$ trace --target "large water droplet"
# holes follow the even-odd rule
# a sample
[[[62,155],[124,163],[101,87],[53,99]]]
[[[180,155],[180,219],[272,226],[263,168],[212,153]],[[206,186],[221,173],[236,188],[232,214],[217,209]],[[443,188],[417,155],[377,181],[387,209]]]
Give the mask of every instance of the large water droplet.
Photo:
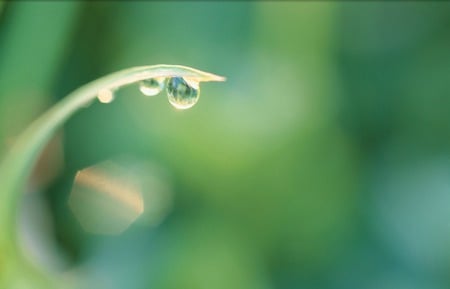
[[[154,96],[158,94],[163,90],[164,86],[164,78],[150,78],[152,79],[147,79],[140,82],[139,87],[140,91],[145,95],[148,96]]]
[[[199,98],[200,92],[198,82],[189,79],[185,79],[181,77],[173,77],[168,80],[167,85],[167,92],[169,101],[175,108],[180,109],[187,109],[195,105]]]
[[[97,97],[100,102],[105,103],[109,103],[113,101],[114,99],[114,93],[112,90],[108,89],[101,89],[98,93]]]

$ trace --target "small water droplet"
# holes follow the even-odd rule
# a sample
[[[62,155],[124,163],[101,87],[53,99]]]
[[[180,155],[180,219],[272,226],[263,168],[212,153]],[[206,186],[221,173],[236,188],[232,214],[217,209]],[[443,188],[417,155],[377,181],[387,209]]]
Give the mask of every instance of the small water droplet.
[[[173,77],[168,80],[167,85],[167,92],[169,101],[175,108],[180,109],[187,109],[191,107],[196,104],[198,100],[200,95],[200,91],[199,87],[198,82],[189,79],[185,79],[181,77]]]
[[[139,85],[139,88],[142,93],[147,96],[154,96],[158,94],[163,90],[164,86],[164,78],[152,78],[141,81]]]
[[[112,90],[108,89],[101,89],[98,93],[97,97],[100,102],[103,103],[109,103],[113,101],[114,99],[114,93]]]

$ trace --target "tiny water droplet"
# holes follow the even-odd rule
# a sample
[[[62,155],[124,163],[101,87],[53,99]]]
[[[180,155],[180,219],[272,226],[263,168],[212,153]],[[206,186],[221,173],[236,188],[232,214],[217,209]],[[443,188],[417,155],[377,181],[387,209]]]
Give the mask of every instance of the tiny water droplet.
[[[199,98],[200,92],[198,82],[189,79],[185,79],[181,77],[173,77],[168,80],[167,85],[167,92],[169,101],[175,108],[180,109],[187,109],[191,107],[196,104]]]
[[[139,85],[139,88],[142,93],[147,96],[154,96],[158,94],[163,90],[164,86],[164,78],[152,78],[141,81]]]
[[[108,89],[101,89],[98,93],[97,97],[100,102],[103,103],[109,103],[113,101],[114,99],[114,93],[112,90]]]

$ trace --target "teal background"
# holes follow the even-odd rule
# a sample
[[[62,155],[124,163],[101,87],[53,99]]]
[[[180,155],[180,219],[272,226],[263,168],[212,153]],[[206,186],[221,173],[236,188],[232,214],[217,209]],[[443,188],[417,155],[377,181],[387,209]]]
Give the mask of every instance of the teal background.
[[[55,147],[42,158],[24,201],[26,208],[22,222],[31,258],[41,266],[73,276],[68,283],[78,288],[288,289],[307,288],[397,288],[449,288],[450,279],[450,4],[445,2],[403,2],[273,1],[165,2],[149,1],[107,2],[10,1],[0,3],[0,152],[5,153],[18,134],[35,118],[74,89],[105,74],[128,67],[155,64],[182,64],[228,77],[226,83],[203,83],[199,103],[185,112],[172,109],[164,93],[151,99],[142,96],[135,85],[120,90],[111,104],[94,103],[71,118],[57,138]],[[120,236],[102,236],[85,232],[67,205],[76,171],[124,155],[158,168],[173,195],[171,209],[166,211],[159,224],[150,226],[142,217]]]

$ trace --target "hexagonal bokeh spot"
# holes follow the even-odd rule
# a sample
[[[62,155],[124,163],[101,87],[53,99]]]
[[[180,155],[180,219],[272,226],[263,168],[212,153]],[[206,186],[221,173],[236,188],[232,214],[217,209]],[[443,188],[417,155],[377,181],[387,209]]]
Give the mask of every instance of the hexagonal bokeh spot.
[[[120,234],[132,224],[144,211],[144,204],[142,194],[142,189],[138,178],[134,177],[130,171],[111,161],[106,161],[81,170],[77,173],[75,178],[73,187],[69,197],[69,205],[75,216],[83,228],[88,232],[96,234]]]

